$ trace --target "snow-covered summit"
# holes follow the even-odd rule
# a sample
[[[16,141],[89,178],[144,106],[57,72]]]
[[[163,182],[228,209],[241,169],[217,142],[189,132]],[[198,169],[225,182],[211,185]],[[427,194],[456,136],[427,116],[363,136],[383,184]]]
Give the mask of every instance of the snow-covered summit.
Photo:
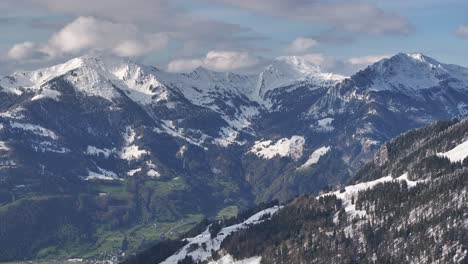
[[[264,96],[267,92],[276,88],[287,86],[299,82],[307,82],[313,85],[321,86],[326,85],[333,85],[343,80],[346,77],[341,75],[332,73],[323,73],[320,67],[301,57],[295,56],[283,56],[277,58],[259,74],[258,85],[257,89],[260,96]]]
[[[369,73],[372,80],[369,89],[379,91],[383,90],[412,91],[437,87],[446,84],[450,85],[455,88],[468,88],[466,84],[468,81],[468,69],[456,65],[444,64],[428,56],[419,53],[413,54],[399,53],[389,58],[382,60],[368,67],[364,72]]]
[[[119,92],[115,88],[120,89],[136,102],[146,104],[156,101],[164,100],[167,96],[167,91],[162,89],[162,85],[156,78],[154,74],[157,70],[152,67],[140,65],[129,60],[115,57],[105,56],[84,56],[72,59],[64,63],[50,67],[28,72],[17,72],[10,76],[0,78],[0,86],[4,88],[7,92],[18,94],[22,94],[25,90],[31,92],[41,93],[45,85],[50,81],[58,77],[62,77],[74,86],[78,91],[91,96],[98,96],[111,101],[120,96]]]

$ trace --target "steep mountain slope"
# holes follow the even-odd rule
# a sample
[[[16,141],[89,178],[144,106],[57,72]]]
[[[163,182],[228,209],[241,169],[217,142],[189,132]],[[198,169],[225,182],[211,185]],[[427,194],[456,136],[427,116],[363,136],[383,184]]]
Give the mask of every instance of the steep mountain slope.
[[[215,252],[206,252],[205,260],[210,263],[466,263],[468,259],[468,208],[467,204],[468,174],[468,119],[437,123],[422,129],[413,130],[385,144],[377,156],[358,173],[359,177],[349,185],[339,190],[321,194],[320,196],[303,196],[292,201],[264,221],[233,232],[222,240],[220,248]],[[197,256],[184,248],[176,254],[185,261],[178,263],[197,263]]]
[[[171,73],[118,58],[83,56],[57,66],[0,78],[0,217],[6,217],[11,225],[0,236],[0,245],[8,249],[9,254],[1,260],[23,259],[61,254],[83,257],[92,247],[94,256],[103,252],[133,251],[163,237],[172,237],[206,216],[221,218],[260,202],[276,199],[284,201],[301,194],[317,192],[324,187],[344,182],[374,155],[382,143],[402,132],[442,119],[465,115],[468,103],[467,70],[457,66],[443,64],[422,55],[398,54],[348,78],[334,74],[320,72],[319,68],[298,57],[280,57],[258,75],[213,72],[203,68],[184,74]],[[38,243],[29,245],[32,236],[25,232],[15,236],[15,231],[21,226],[30,226]],[[45,221],[56,223],[43,229],[36,227]],[[55,206],[66,207],[66,213],[52,211]],[[132,240],[136,231],[143,235],[143,240]]]
[[[253,185],[258,200],[267,200],[274,198],[285,200],[295,194],[307,193],[311,191],[311,186],[318,187],[314,191],[327,185],[335,185],[350,177],[373,156],[383,142],[407,130],[423,126],[435,121],[466,115],[468,98],[467,93],[467,70],[458,66],[442,64],[421,54],[398,54],[391,58],[381,61],[327,89],[301,84],[276,89],[268,95],[273,107],[253,122],[259,141],[290,139],[294,136],[300,136],[304,138],[302,154],[287,162],[267,158],[263,155],[253,155],[249,151],[244,160],[247,178]],[[330,149],[316,164],[307,168],[303,166],[314,152],[322,148]]]

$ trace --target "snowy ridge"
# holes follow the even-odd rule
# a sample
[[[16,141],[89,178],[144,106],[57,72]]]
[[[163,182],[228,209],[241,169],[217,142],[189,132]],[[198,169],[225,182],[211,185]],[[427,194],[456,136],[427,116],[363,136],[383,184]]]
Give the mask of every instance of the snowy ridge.
[[[458,145],[454,148],[446,152],[442,153],[437,153],[437,156],[444,157],[448,158],[451,162],[462,162],[467,156],[468,158],[468,140],[467,140],[462,143]]]
[[[11,127],[15,129],[18,129],[31,132],[37,135],[42,137],[46,137],[50,138],[54,140],[58,139],[58,136],[52,131],[41,126],[33,124],[25,123],[14,122],[10,122]]]
[[[314,164],[318,163],[318,162],[322,156],[328,153],[331,149],[331,147],[327,146],[326,147],[322,147],[316,150],[312,153],[307,161],[297,169],[305,169],[310,167]]]
[[[177,264],[178,261],[183,259],[187,256],[191,256],[195,262],[210,260],[212,250],[216,251],[220,249],[221,243],[228,235],[239,230],[246,228],[250,225],[258,224],[262,222],[260,219],[265,215],[274,215],[281,207],[279,206],[274,206],[274,207],[263,210],[255,214],[240,224],[225,227],[219,232],[217,236],[212,239],[208,227],[204,232],[197,236],[192,238],[186,238],[190,242],[173,255],[160,264]],[[209,263],[242,264],[250,264],[259,263],[254,260],[250,262],[211,262]],[[206,251],[201,246],[202,242],[206,244]],[[196,247],[196,249],[192,251],[188,249],[192,247]],[[225,257],[225,261],[229,261],[229,257]]]
[[[323,73],[319,67],[298,56],[282,56],[284,57],[279,57],[259,75],[257,87],[258,95],[263,98],[267,92],[278,88],[291,85],[295,83],[307,82],[309,84],[313,86],[333,86],[347,77],[338,74],[330,73]]]
[[[317,197],[321,197],[333,195],[342,200],[345,211],[348,216],[352,218],[362,217],[367,215],[367,212],[364,210],[356,210],[355,203],[352,202],[353,199],[357,199],[358,194],[360,191],[364,191],[368,189],[371,189],[379,183],[383,183],[395,181],[406,181],[408,187],[412,187],[416,186],[416,184],[425,182],[425,180],[412,181],[408,179],[408,174],[406,173],[397,178],[393,178],[392,176],[388,176],[375,180],[366,182],[358,183],[354,185],[345,186],[344,191],[345,192],[337,191],[323,194]],[[334,222],[338,222],[338,212],[334,218]]]
[[[110,101],[121,96],[115,87],[122,90],[133,100],[142,104],[147,104],[167,99],[167,91],[156,78],[154,74],[155,70],[150,67],[139,65],[130,61],[118,58],[101,56],[95,57],[87,56],[83,56],[71,60],[62,64],[34,71],[16,73],[11,76],[0,78],[0,85],[8,92],[20,95],[26,90],[38,93],[34,98],[35,100],[47,97],[57,98],[59,92],[48,89],[40,89],[48,82],[55,78],[63,76],[65,80],[69,82],[79,91],[89,96],[98,96]]]
[[[39,89],[42,85],[51,80],[57,77],[65,74],[69,72],[82,66],[83,64],[83,60],[79,58],[75,58],[65,63],[54,66],[47,68],[40,69],[35,71],[27,72],[17,72],[10,76],[0,78],[0,86],[4,88],[8,92],[20,95],[20,94],[24,93],[18,88],[30,89],[35,90]]]
[[[410,91],[416,91],[422,89],[426,89],[439,86],[444,82],[448,82],[451,86],[462,89],[467,89],[468,75],[468,69],[459,66],[441,63],[430,57],[420,54],[410,54],[400,53],[390,58],[380,61],[368,67],[366,70],[370,70],[376,73],[372,83],[369,88],[378,91],[385,90]]]

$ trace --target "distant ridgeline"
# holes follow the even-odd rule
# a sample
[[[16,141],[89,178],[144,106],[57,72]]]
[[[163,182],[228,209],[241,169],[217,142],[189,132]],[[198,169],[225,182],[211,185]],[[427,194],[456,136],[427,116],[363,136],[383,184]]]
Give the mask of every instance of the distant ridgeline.
[[[203,240],[203,244],[196,244],[200,236],[183,240],[186,245],[178,250],[172,249],[173,255],[161,263],[181,264],[186,263],[341,263],[468,263],[468,119],[434,123],[427,127],[408,132],[384,144],[376,156],[361,170],[350,184],[341,189],[316,196],[302,196],[270,214],[261,221],[250,223],[220,239],[221,229],[216,229],[219,234]],[[157,251],[149,250],[124,263],[156,263],[148,255]],[[216,250],[204,250],[212,243],[221,243]],[[206,232],[215,228],[210,226]]]

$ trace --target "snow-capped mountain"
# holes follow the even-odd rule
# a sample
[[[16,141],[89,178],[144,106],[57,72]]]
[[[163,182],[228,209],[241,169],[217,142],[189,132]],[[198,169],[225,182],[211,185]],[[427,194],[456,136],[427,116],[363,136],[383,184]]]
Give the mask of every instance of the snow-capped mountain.
[[[467,89],[468,73],[468,69],[456,65],[444,64],[422,54],[406,54],[400,53],[388,59],[385,59],[367,68],[364,72],[374,77],[368,88],[376,91],[389,90],[395,90],[405,92],[409,92],[417,90],[428,89],[444,85],[448,85],[454,88],[463,89]]]
[[[298,56],[282,56],[284,57],[279,57],[269,66],[264,69],[258,76],[257,94],[262,98],[269,92],[277,88],[292,86],[299,83],[305,83],[313,87],[324,87],[332,86],[346,78],[342,75],[331,73],[325,73],[317,66]]]
[[[183,74],[172,73],[119,58],[83,56],[52,67],[29,72],[20,72],[0,79],[0,205],[13,204],[20,199],[32,199],[39,195],[48,199],[33,199],[39,209],[53,197],[57,203],[66,195],[68,221],[80,231],[84,221],[91,240],[92,228],[101,228],[110,217],[115,222],[112,228],[159,221],[177,221],[189,215],[215,215],[227,207],[245,208],[255,203],[274,199],[287,200],[299,194],[317,192],[326,186],[339,184],[349,179],[377,152],[383,142],[410,129],[423,126],[433,121],[466,115],[468,108],[467,68],[443,64],[422,55],[399,54],[391,58],[381,61],[348,78],[335,74],[321,72],[319,67],[297,57],[278,58],[260,73],[251,75],[215,72],[202,68]],[[49,244],[43,240],[25,255],[31,256]],[[36,224],[51,220],[43,214],[32,212]],[[90,214],[86,219],[73,217],[79,208]],[[19,244],[28,236],[17,236]],[[50,232],[44,232],[37,235],[46,237]],[[57,228],[65,223],[57,220]],[[11,256],[17,252],[10,248]]]

